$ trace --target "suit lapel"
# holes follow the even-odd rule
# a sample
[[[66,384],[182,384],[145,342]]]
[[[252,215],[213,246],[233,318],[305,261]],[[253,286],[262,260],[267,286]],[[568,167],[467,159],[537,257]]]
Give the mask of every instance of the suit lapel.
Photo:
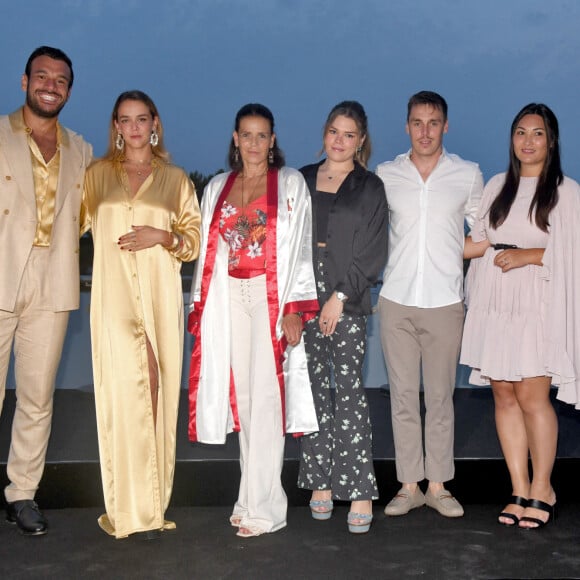
[[[36,201],[30,149],[28,143],[27,134],[23,131],[13,132],[9,118],[5,118],[0,125],[0,148],[7,161],[11,171],[12,177],[18,185],[20,194],[36,215]],[[69,133],[65,128],[61,126],[61,135],[59,173],[55,203],[55,215],[60,211],[70,191],[76,187],[75,181],[82,170],[84,161],[81,148],[77,146],[76,138]],[[22,114],[18,110],[15,114]]]
[[[12,179],[18,184],[18,188],[21,195],[36,214],[36,202],[32,167],[29,147],[26,133],[22,131],[14,133],[7,117],[1,127],[0,136],[0,147],[3,154],[6,158],[12,174]]]
[[[59,175],[55,203],[55,215],[57,215],[65,202],[69,192],[75,188],[75,181],[78,177],[78,173],[83,167],[83,161],[81,153],[74,140],[61,125],[61,139],[60,154]]]

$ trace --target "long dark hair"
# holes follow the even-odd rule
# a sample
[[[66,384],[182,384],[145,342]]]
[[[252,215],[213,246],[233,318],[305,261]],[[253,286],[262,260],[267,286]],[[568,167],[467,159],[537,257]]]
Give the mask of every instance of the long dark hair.
[[[542,231],[547,232],[549,225],[549,214],[558,202],[558,187],[562,182],[564,177],[561,166],[559,140],[559,130],[557,118],[551,109],[544,104],[530,103],[521,109],[512,123],[510,137],[510,162],[503,187],[491,205],[489,215],[490,226],[495,229],[503,223],[508,216],[519,186],[520,178],[520,162],[515,154],[513,143],[513,137],[522,118],[527,115],[537,115],[542,118],[545,126],[548,150],[546,159],[536,187],[535,194],[530,204],[528,216],[531,222],[535,211],[535,223]]]
[[[275,126],[273,114],[266,106],[256,103],[250,103],[243,106],[236,114],[234,128],[238,133],[241,120],[246,117],[261,117],[269,121],[271,134],[275,134],[274,127]],[[236,145],[232,136],[229,147],[227,160],[230,167],[233,171],[241,171],[243,167],[242,157],[236,154]],[[277,137],[276,136],[272,149],[273,160],[268,166],[278,168],[285,166],[285,157],[278,145]]]

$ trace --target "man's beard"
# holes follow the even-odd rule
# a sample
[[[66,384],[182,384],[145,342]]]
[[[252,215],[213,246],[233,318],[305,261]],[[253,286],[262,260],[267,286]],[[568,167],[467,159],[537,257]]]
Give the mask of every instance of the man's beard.
[[[60,105],[53,109],[49,110],[44,109],[39,103],[33,96],[30,92],[27,92],[26,98],[26,102],[29,109],[38,116],[43,118],[52,119],[58,117],[60,112],[64,107],[66,100],[63,101]]]

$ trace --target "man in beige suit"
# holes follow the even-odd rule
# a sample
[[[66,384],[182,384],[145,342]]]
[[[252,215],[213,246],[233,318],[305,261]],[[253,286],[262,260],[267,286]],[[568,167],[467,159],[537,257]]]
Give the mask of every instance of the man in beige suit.
[[[92,149],[82,138],[58,124],[58,116],[69,97],[74,78],[71,60],[60,50],[44,46],[34,50],[27,63],[20,85],[27,96],[24,106],[10,115],[0,117],[0,411],[4,397],[7,372],[11,351],[14,344],[17,405],[13,421],[7,472],[10,483],[5,490],[8,522],[15,523],[24,535],[38,535],[47,533],[47,521],[34,500],[43,471],[51,425],[54,384],[67,327],[69,311],[79,308],[79,216],[85,168],[91,160]]]

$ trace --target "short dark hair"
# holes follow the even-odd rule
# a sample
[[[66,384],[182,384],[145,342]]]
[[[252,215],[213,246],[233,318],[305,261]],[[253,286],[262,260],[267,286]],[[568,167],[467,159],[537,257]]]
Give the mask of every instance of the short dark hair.
[[[69,89],[73,87],[74,75],[72,61],[62,50],[48,46],[40,46],[31,53],[25,67],[25,74],[28,78],[30,77],[32,62],[37,58],[41,56],[47,56],[55,60],[59,60],[65,62],[68,66],[70,70],[70,76]]]
[[[264,118],[269,122],[271,134],[275,133],[274,128],[275,126],[273,114],[266,106],[258,103],[249,103],[240,108],[236,115],[235,119],[234,130],[238,132],[241,120],[246,117],[250,117],[254,116]],[[235,171],[240,171],[243,167],[242,160],[236,154],[236,147],[232,136],[229,148],[227,160],[230,168]],[[285,165],[285,157],[278,144],[276,137],[272,148],[273,160],[269,165],[279,169]]]
[[[443,114],[445,122],[447,120],[448,106],[444,98],[437,93],[430,91],[420,91],[410,97],[407,107],[407,121],[409,120],[412,108],[417,105],[429,105],[436,109],[439,109]]]

